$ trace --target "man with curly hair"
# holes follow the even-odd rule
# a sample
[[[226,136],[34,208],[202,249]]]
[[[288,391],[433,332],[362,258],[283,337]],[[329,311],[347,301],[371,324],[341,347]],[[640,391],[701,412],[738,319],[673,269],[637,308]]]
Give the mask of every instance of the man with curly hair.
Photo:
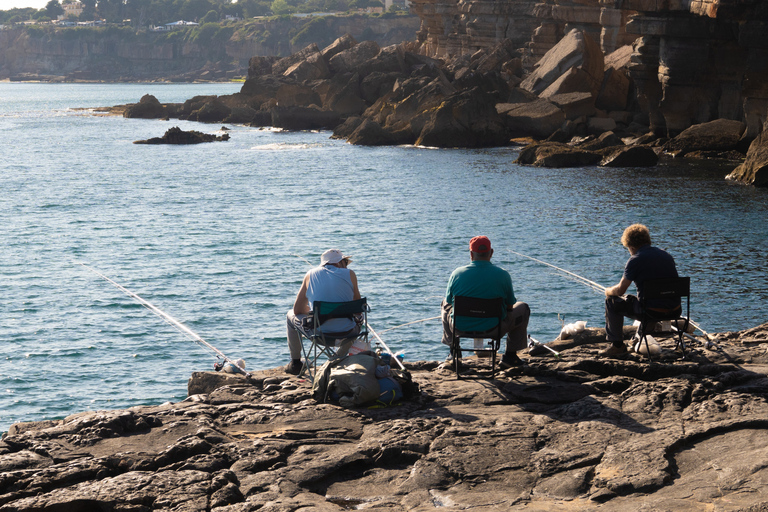
[[[619,283],[605,290],[606,339],[612,345],[598,354],[604,357],[620,357],[628,352],[623,340],[623,329],[624,317],[639,320],[642,314],[641,301],[643,294],[643,284],[645,280],[678,277],[675,261],[669,253],[652,245],[648,228],[641,224],[633,224],[624,230],[621,242],[631,255],[625,266],[623,275]],[[679,299],[660,299],[649,303],[646,306],[657,311],[668,312],[679,311],[681,306]],[[633,282],[637,289],[637,296],[624,294]]]

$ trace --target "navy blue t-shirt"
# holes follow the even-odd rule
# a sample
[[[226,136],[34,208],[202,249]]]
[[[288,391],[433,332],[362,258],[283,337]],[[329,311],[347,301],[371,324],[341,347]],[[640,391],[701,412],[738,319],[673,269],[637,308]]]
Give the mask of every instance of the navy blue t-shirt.
[[[624,277],[636,284],[639,299],[643,300],[643,282],[648,279],[654,279],[678,277],[675,263],[673,258],[670,254],[663,250],[649,245],[645,245],[638,250],[635,255],[632,255],[626,263],[624,271]],[[679,306],[679,301],[674,299],[657,299],[659,300],[649,301],[648,306],[658,308],[666,308],[671,309]]]

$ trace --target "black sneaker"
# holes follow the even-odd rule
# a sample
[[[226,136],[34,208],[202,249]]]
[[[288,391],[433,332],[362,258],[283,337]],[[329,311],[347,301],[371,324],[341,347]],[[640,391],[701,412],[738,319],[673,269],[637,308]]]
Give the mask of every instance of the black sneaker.
[[[299,375],[303,368],[303,362],[300,360],[292,360],[289,364],[284,367],[284,371],[289,374],[295,375]]]
[[[499,363],[500,368],[504,369],[508,369],[522,366],[527,363],[521,359],[515,354],[508,357],[505,355]]]

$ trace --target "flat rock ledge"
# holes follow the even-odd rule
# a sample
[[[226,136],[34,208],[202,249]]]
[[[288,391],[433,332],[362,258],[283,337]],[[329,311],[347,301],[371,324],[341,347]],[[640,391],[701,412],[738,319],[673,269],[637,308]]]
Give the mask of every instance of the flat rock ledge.
[[[14,424],[0,442],[0,511],[213,511],[220,512],[337,511],[354,509],[409,510],[585,510],[768,511],[768,323],[746,331],[717,334],[709,348],[703,343],[694,345],[687,360],[680,360],[667,339],[659,360],[651,364],[634,353],[621,360],[597,358],[604,332],[589,329],[572,339],[552,342],[562,356],[521,354],[529,364],[500,373],[496,380],[463,380],[437,362],[415,362],[409,366],[422,391],[419,399],[393,407],[348,409],[311,400],[309,383],[275,369],[255,373],[251,378],[223,373],[195,373],[189,381],[190,398],[182,402],[112,411],[85,412],[60,420]],[[467,359],[469,374],[486,359]]]

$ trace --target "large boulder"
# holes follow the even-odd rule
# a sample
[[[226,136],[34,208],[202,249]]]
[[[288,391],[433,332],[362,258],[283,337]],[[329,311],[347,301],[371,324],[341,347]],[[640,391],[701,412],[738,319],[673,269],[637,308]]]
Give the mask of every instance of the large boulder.
[[[567,120],[572,120],[594,116],[596,112],[594,101],[592,94],[588,92],[570,92],[572,93],[557,94],[549,97],[546,99],[562,110]]]
[[[150,144],[148,145],[159,144],[184,145],[218,141],[225,141],[229,140],[229,134],[218,135],[208,134],[197,131],[186,131],[182,130],[178,127],[174,127],[167,130],[162,137],[155,137],[148,139],[134,141],[134,144]]]
[[[272,74],[277,76],[282,75],[289,69],[298,63],[316,54],[321,54],[317,44],[313,43],[299,51],[279,60],[272,65]]]
[[[678,157],[694,151],[716,151],[723,152],[737,149],[746,128],[745,124],[739,121],[724,119],[716,120],[691,126],[663,145],[663,150]]]
[[[356,66],[355,71],[362,76],[366,76],[371,73],[375,72],[390,73],[401,73],[406,74],[409,70],[405,60],[405,56],[403,50],[397,45],[391,45],[380,50],[368,60],[361,62]],[[371,45],[367,50],[372,54],[375,46]],[[339,65],[339,61],[335,61],[335,65]]]
[[[364,77],[360,84],[360,92],[361,98],[370,104],[375,103],[379,98],[392,91],[396,82],[406,77],[401,73],[393,72],[389,73],[373,72]]]
[[[321,101],[320,97],[311,87],[294,83],[283,83],[275,92],[274,97],[278,106],[285,107],[301,106],[308,107],[312,105],[320,105]]]
[[[414,142],[410,131],[402,131],[394,133],[385,129],[378,123],[370,119],[366,119],[358,123],[350,135],[346,137],[348,142],[355,145],[378,146],[388,145],[407,144]]]
[[[365,41],[345,50],[340,52],[334,56],[329,61],[329,68],[333,73],[356,72],[359,66],[372,59],[380,52],[380,46],[374,41]]]
[[[432,111],[430,117],[424,125],[416,142],[417,145],[436,147],[487,147],[508,145],[510,137],[502,116],[496,112],[494,101],[486,95],[479,94],[479,89],[473,89],[456,94],[448,98],[436,109]]]
[[[350,74],[338,75],[339,80],[332,80],[332,83],[338,83],[336,88],[330,91],[323,105],[328,110],[335,112],[344,117],[351,115],[361,115],[368,105],[361,97],[359,74]]]
[[[604,77],[595,101],[596,107],[602,110],[609,111],[621,111],[625,110],[629,102],[631,82],[626,70],[619,70],[612,68],[608,68],[605,72]]]
[[[320,51],[314,53],[310,53],[306,58],[297,62],[286,70],[283,75],[292,79],[298,82],[310,81],[327,78],[330,74],[327,64]]]
[[[512,104],[502,103],[496,105],[497,112],[504,116],[512,137],[523,137],[528,136],[540,139],[545,139],[562,127],[566,119],[564,112],[556,105],[545,99],[539,99],[533,102]]]
[[[569,78],[563,78],[564,85],[549,90],[548,95],[570,92],[565,86],[575,87],[579,84],[587,84],[589,91],[596,94],[603,79],[604,67],[604,59],[602,51],[598,43],[584,32],[574,29],[567,34],[536,64],[536,68],[519,86],[538,95],[542,93],[565,75]]]
[[[354,37],[348,33],[345,33],[328,46],[323,49],[321,53],[326,61],[327,62],[337,54],[349,49],[358,44]]]
[[[608,167],[621,167],[625,168],[632,167],[654,167],[658,162],[658,156],[654,150],[648,146],[630,146],[632,147],[615,148],[604,156],[600,163],[601,166]]]
[[[281,106],[277,106],[270,110],[272,121],[271,126],[291,130],[313,130],[334,129],[341,121],[340,116],[334,112],[322,110],[315,108],[296,106],[289,107]]]
[[[764,131],[752,142],[747,153],[745,161],[726,177],[727,179],[759,187],[768,187],[768,132]]]
[[[232,111],[230,107],[226,105],[223,101],[217,98],[214,98],[209,101],[205,102],[200,108],[190,113],[187,119],[191,121],[195,121],[209,123],[215,123],[224,122],[230,115]]]
[[[248,78],[256,78],[260,76],[271,74],[273,65],[277,59],[277,57],[269,56],[254,56],[249,59]]]
[[[544,142],[531,144],[522,149],[515,163],[530,165],[541,167],[565,168],[570,167],[580,167],[598,164],[601,160],[601,154],[576,148],[566,144],[554,142]]]
[[[243,85],[240,92],[250,98],[251,104],[257,107],[274,98],[278,90],[285,84],[294,83],[288,79],[276,77],[272,75],[265,75],[263,76],[257,76],[246,80]]]
[[[131,118],[154,119],[166,117],[166,109],[155,96],[147,94],[140,99],[139,103],[130,105],[124,110],[123,115],[126,118]]]
[[[598,151],[609,147],[620,146],[624,146],[623,141],[611,131],[606,131],[598,136],[587,140],[579,144],[578,147],[583,150],[592,151]]]

